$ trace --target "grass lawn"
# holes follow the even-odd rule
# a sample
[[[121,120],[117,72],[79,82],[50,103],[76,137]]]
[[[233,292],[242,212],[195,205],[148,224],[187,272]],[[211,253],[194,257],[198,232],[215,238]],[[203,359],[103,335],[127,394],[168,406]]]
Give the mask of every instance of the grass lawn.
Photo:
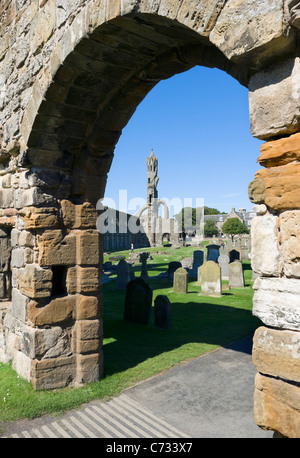
[[[252,273],[249,260],[244,262],[245,288],[226,290],[220,298],[199,296],[200,288],[195,282],[189,282],[189,291],[187,295],[174,294],[170,283],[165,279],[154,278],[158,273],[166,271],[168,263],[172,260],[180,260],[184,257],[191,256],[195,248],[188,247],[175,250],[166,247],[150,249],[153,259],[148,261],[149,283],[153,290],[153,299],[159,294],[167,294],[172,304],[171,320],[172,325],[170,330],[156,329],[153,324],[153,313],[150,325],[146,326],[136,325],[123,321],[123,312],[125,292],[116,290],[114,278],[103,285],[104,299],[104,377],[99,381],[77,388],[69,388],[50,391],[34,391],[29,383],[17,376],[8,364],[0,364],[0,422],[14,421],[21,418],[34,418],[46,413],[60,413],[97,398],[108,399],[119,394],[126,388],[137,382],[148,378],[179,363],[190,359],[239,339],[254,331],[261,323],[257,318],[252,316],[252,297],[253,293],[251,277]],[[140,269],[138,265],[135,269],[137,276]],[[158,250],[166,252],[161,254],[155,254]],[[108,260],[108,255],[103,260]]]

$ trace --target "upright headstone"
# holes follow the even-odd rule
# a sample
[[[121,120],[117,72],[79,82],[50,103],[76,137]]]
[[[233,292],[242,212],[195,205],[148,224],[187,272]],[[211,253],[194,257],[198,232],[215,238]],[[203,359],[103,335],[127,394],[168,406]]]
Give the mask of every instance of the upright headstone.
[[[197,277],[198,268],[203,264],[204,260],[204,252],[201,250],[195,250],[193,254],[193,261],[192,270],[192,274],[196,279]]]
[[[179,268],[183,266],[182,265],[180,262],[176,261],[171,261],[168,266],[168,279],[169,281],[173,281],[174,272]]]
[[[128,282],[130,281],[130,273],[129,264],[123,259],[121,260],[120,260],[117,266],[117,289],[121,290],[125,290]]]
[[[243,266],[241,262],[239,261],[235,261],[229,264],[229,286],[232,288],[243,288],[244,286],[244,279]]]
[[[168,297],[164,295],[159,295],[155,298],[154,303],[154,326],[160,328],[170,329],[171,325],[171,305],[170,301]]]
[[[220,245],[214,244],[209,244],[211,245],[207,245],[207,261],[213,261],[217,263],[220,253]]]
[[[229,251],[229,262],[231,263],[237,260],[241,260],[241,254],[239,250],[237,250],[233,249]]]
[[[188,290],[188,274],[186,270],[181,267],[176,270],[174,274],[174,278],[173,287],[174,293],[181,294],[187,294]]]
[[[216,296],[221,297],[222,293],[221,270],[219,265],[213,261],[207,261],[200,267],[201,273],[201,295]]]
[[[141,271],[141,277],[145,279],[150,278],[148,277],[147,264],[147,260],[149,256],[149,252],[140,252],[139,259],[142,264]]]
[[[218,263],[221,269],[221,279],[224,280],[228,280],[229,276],[229,256],[228,256],[225,254],[221,254],[218,259]]]
[[[127,283],[125,299],[124,316],[124,320],[133,323],[147,325],[145,324],[149,324],[151,312],[153,291],[143,278],[139,277]]]

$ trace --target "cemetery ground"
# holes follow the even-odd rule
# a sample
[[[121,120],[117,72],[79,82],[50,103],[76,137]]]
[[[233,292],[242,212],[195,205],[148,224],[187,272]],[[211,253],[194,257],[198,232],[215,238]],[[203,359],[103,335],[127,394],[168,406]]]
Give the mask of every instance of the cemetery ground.
[[[104,374],[101,380],[81,387],[60,389],[49,391],[34,391],[29,383],[18,376],[9,365],[0,363],[0,422],[9,422],[24,418],[32,419],[45,414],[59,414],[96,399],[106,400],[118,395],[125,389],[168,369],[238,340],[252,333],[262,323],[252,313],[253,282],[250,261],[243,261],[245,287],[240,289],[224,289],[221,297],[199,296],[201,289],[197,282],[190,280],[187,294],[174,294],[173,285],[167,278],[157,278],[161,272],[166,272],[170,261],[179,261],[184,257],[193,256],[193,251],[200,248],[188,247],[179,248],[166,247],[162,248],[147,248],[152,258],[147,261],[149,279],[147,281],[153,291],[153,305],[156,295],[167,295],[171,303],[171,330],[155,328],[153,306],[150,325],[139,325],[123,321],[125,291],[116,289],[115,276],[103,284],[104,302],[103,320],[104,326],[103,352],[104,356]],[[141,265],[137,264],[134,268],[136,278],[140,275]],[[130,255],[128,251],[113,253],[117,256]],[[104,262],[114,254],[104,256]]]

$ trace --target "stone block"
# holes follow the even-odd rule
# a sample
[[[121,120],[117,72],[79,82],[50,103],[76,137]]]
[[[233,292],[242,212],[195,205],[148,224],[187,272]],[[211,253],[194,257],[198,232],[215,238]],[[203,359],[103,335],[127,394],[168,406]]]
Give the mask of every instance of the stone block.
[[[273,167],[283,165],[290,163],[294,161],[300,161],[300,133],[296,133],[288,137],[286,137],[276,140],[267,142],[261,145],[260,149],[261,153],[258,159],[258,161],[262,166],[267,167]]]
[[[287,277],[300,277],[300,210],[288,211],[281,213],[279,219],[281,240],[280,242],[281,250],[283,261],[283,271]]]
[[[25,322],[27,318],[27,309],[29,301],[28,297],[20,293],[17,288],[12,288],[12,305],[11,312],[13,316],[23,322]]]
[[[59,324],[68,323],[72,318],[76,309],[76,300],[77,300],[75,296],[68,296],[66,297],[61,297],[53,299],[51,302],[43,307],[37,307],[37,304],[33,301],[29,303],[28,310],[28,319],[32,322],[34,326],[58,325]]]
[[[18,277],[19,285],[19,289],[21,293],[31,298],[39,298],[48,297],[51,295],[52,285],[52,271],[49,269],[42,269],[37,265],[33,264],[29,264],[23,269],[21,271]]]
[[[265,199],[264,203],[271,209],[277,212],[288,210],[300,209],[300,195],[299,191],[300,169],[300,162],[294,162],[282,166],[263,169],[256,172],[254,181],[258,179],[263,180],[265,187]],[[262,203],[261,201],[256,203]]]
[[[67,276],[67,290],[69,294],[84,293],[92,293],[99,292],[100,288],[100,272],[98,268],[94,267],[82,267],[76,266],[68,269]]]
[[[96,296],[77,295],[76,299],[77,299],[76,305],[75,316],[76,320],[89,320],[94,319],[99,317],[102,312],[103,298],[101,293]]]
[[[255,272],[265,276],[279,276],[281,268],[280,269],[281,254],[279,249],[278,236],[278,217],[268,213],[267,214],[256,216],[251,220],[251,262],[252,270]]]
[[[299,438],[300,424],[300,388],[294,384],[272,377],[267,377],[258,373],[255,378],[254,409],[255,421],[257,425],[263,429],[276,431],[285,437],[292,438]]]
[[[28,263],[32,263],[33,261],[33,251],[29,248],[15,248],[12,250],[11,265],[12,267],[16,267],[19,268],[23,267]]]
[[[80,385],[80,384],[85,383],[90,383],[99,380],[103,374],[103,355],[101,350],[99,353],[84,355],[80,355],[82,354],[77,355],[77,364],[76,383]]]
[[[257,316],[264,324],[272,327],[300,331],[300,280],[296,279],[282,278],[265,278],[256,278],[253,286],[254,290],[253,305],[253,315]]]
[[[71,234],[64,237],[63,231],[59,230],[47,230],[38,238],[39,252],[39,264],[42,266],[65,265],[76,265],[76,238],[75,234]]]
[[[22,220],[24,224],[24,228],[28,230],[32,229],[36,229],[57,228],[60,226],[58,216],[58,209],[55,207],[28,207],[18,211],[19,215]]]
[[[282,62],[275,64],[256,74],[249,80],[249,100],[250,122],[250,129],[253,136],[263,140],[273,139],[276,137],[292,134],[299,130],[300,122],[300,107],[299,103],[300,89],[300,57],[293,59],[286,59]]]
[[[45,329],[38,329],[27,326],[23,330],[21,338],[21,350],[24,354],[32,359],[39,359],[44,358],[46,359],[59,357],[71,353],[70,339],[67,332],[58,326]]]
[[[31,381],[31,368],[32,360],[26,355],[22,352],[21,351],[17,351],[14,355],[13,363],[12,364],[12,368],[23,378],[29,382]]]
[[[32,249],[35,245],[35,237],[31,232],[27,231],[20,231],[18,240],[21,247],[32,247]]]
[[[76,248],[77,248],[76,253],[77,265],[99,265],[100,259],[100,243],[99,234],[97,230],[85,230],[77,233],[76,236],[77,241]]]
[[[69,228],[78,229],[83,229],[87,228],[96,229],[96,222],[98,217],[98,213],[95,207],[93,207],[90,203],[86,202],[81,205],[77,205],[68,200],[62,200],[61,203],[62,213],[64,225]]]
[[[76,376],[76,356],[70,356],[68,357],[60,357],[51,359],[33,360],[31,369],[32,373],[31,380],[34,390],[44,390],[62,388],[74,384]]]
[[[99,351],[102,341],[103,332],[101,320],[85,320],[83,321],[76,321],[75,329],[76,337],[76,352],[80,354],[95,353]]]
[[[279,330],[260,326],[255,332],[253,339],[252,359],[259,372],[275,377],[279,377],[288,381],[296,382],[300,382],[300,332],[285,330]]]
[[[180,22],[193,29],[197,31],[200,35],[204,36],[208,36],[215,24],[220,13],[226,2],[226,0],[208,0],[204,2],[200,0],[184,0],[181,5],[177,14],[177,18]],[[195,14],[190,14],[191,9],[194,9]],[[168,4],[169,6],[169,2],[164,2]],[[167,12],[168,10],[166,5]]]
[[[283,0],[227,0],[209,37],[210,41],[220,49],[225,55],[229,59],[235,62],[244,61],[249,61],[256,66],[274,54],[281,52],[285,52],[292,44],[291,38],[286,37],[283,18]]]

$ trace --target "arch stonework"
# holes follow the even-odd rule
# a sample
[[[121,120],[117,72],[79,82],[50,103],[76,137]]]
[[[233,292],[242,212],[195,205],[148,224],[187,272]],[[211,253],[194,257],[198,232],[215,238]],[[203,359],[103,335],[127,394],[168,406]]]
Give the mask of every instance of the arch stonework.
[[[258,161],[262,167],[249,185],[249,199],[258,206],[252,229],[252,265],[258,276],[254,286],[253,312],[263,323],[254,336],[253,359],[258,371],[255,384],[254,411],[257,425],[287,437],[299,437],[300,329],[300,194],[299,190],[300,128],[299,13],[298,2],[287,0],[79,0],[73,1],[51,0],[2,0],[0,8],[0,209],[1,270],[0,275],[0,359],[6,362],[11,360],[16,371],[32,383],[35,389],[49,389],[99,380],[103,369],[102,347],[101,238],[96,229],[97,201],[103,197],[115,146],[123,129],[146,94],[161,80],[198,65],[222,69],[249,89],[250,130],[255,137],[264,140]]]

